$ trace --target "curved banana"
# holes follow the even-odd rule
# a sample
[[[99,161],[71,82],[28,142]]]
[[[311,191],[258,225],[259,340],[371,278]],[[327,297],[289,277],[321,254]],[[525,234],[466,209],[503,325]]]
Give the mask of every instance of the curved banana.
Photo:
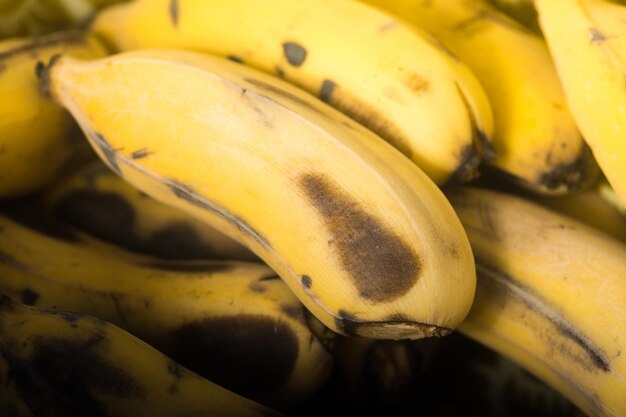
[[[623,23],[626,16],[626,6],[619,5],[600,0],[536,0],[534,3],[539,15],[539,21],[565,91],[568,104],[585,139],[591,148],[599,166],[623,204],[626,205],[626,141],[623,136],[626,129],[626,91],[623,86],[626,67],[626,28]]]
[[[576,220],[549,210],[519,197],[477,188],[460,187],[447,194],[462,221],[473,248],[478,274],[477,292],[471,312],[459,328],[461,332],[510,358],[560,392],[590,416],[605,416],[618,417],[626,415],[626,357],[623,353],[626,338],[626,245]]]
[[[360,0],[393,14],[409,23],[426,30],[469,66],[483,86],[493,107],[495,126],[492,144],[496,155],[490,164],[512,176],[522,185],[539,193],[554,194],[568,194],[588,187],[598,175],[598,170],[590,150],[585,144],[565,101],[565,97],[545,42],[481,0],[434,0],[426,2],[419,0]]]
[[[475,286],[475,271],[470,247],[460,222],[442,192],[415,164],[370,131],[301,90],[271,76],[227,60],[205,54],[175,50],[146,50],[121,53],[98,61],[82,61],[63,56],[52,61],[42,75],[42,87],[73,114],[101,158],[124,179],[156,199],[189,212],[250,248],[281,276],[307,308],[328,327],[339,333],[382,338],[416,338],[447,334],[465,317],[472,303]]]
[[[40,204],[58,218],[78,229],[97,238],[118,245],[131,251],[166,259],[205,259],[254,260],[259,259],[245,247],[196,219],[181,211],[152,199],[119,177],[98,159],[84,165],[72,175],[48,188],[39,197]]]
[[[8,401],[0,403],[0,414],[22,417],[43,416],[151,416],[155,417],[204,416],[279,416],[277,412],[225,389],[193,373],[145,343],[114,325],[92,317],[62,311],[42,310],[14,302],[8,296],[0,296],[0,381],[0,399],[3,395]]]
[[[44,308],[58,307],[63,310],[92,315],[119,326],[153,346],[184,366],[219,385],[252,399],[284,409],[300,404],[318,390],[329,376],[333,363],[331,355],[324,346],[332,343],[332,334],[309,325],[314,318],[306,316],[304,307],[283,282],[266,265],[234,261],[176,262],[119,254],[113,256],[82,240],[60,224],[56,230],[66,232],[53,234],[50,227],[43,229],[32,220],[38,214],[19,204],[5,205],[0,211],[0,292],[26,304]]]
[[[493,128],[491,109],[487,98],[472,73],[455,61],[419,33],[391,16],[355,1],[315,0],[275,0],[260,2],[253,0],[136,0],[101,10],[90,28],[119,50],[146,48],[182,48],[207,52],[249,65],[282,78],[308,91],[377,133],[414,161],[438,184],[464,182],[477,175],[477,166],[483,156],[492,154],[489,141]]]
[[[38,61],[46,61],[54,54],[61,53],[87,59],[105,56],[106,52],[102,45],[94,36],[76,32],[62,32],[39,38],[5,40],[0,42],[0,135],[0,198],[20,196],[40,190],[48,185],[65,173],[67,167],[86,159],[92,153],[76,124],[66,110],[42,95],[39,90],[35,69]]]

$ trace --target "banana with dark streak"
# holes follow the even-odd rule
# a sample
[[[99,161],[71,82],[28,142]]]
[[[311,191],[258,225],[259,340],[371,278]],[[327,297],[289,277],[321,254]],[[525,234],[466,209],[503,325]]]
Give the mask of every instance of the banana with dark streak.
[[[47,210],[63,221],[94,237],[114,244],[135,252],[166,259],[201,259],[254,260],[259,259],[245,247],[189,215],[174,208],[154,200],[119,177],[98,159],[82,167],[71,176],[44,190],[39,199],[41,205]]]
[[[107,51],[95,36],[79,32],[61,32],[38,38],[7,39],[0,42],[0,128],[0,198],[20,196],[38,191],[47,186],[67,172],[68,167],[93,155],[75,122],[65,109],[50,100],[40,93],[36,73],[36,64],[40,61],[47,61],[53,54],[62,53],[87,59],[105,56]]]
[[[458,218],[440,189],[415,164],[378,136],[302,90],[257,70],[207,54],[176,50],[142,50],[116,54],[98,61],[83,61],[64,56],[53,59],[42,73],[42,88],[72,113],[101,159],[120,176],[152,197],[187,211],[250,248],[280,276],[304,304],[326,326],[339,333],[391,339],[416,338],[448,334],[467,315],[474,296],[475,271],[471,249]]]
[[[464,182],[478,175],[477,166],[481,160],[492,156],[490,141],[493,123],[490,104],[480,84],[470,70],[462,63],[450,56],[426,35],[390,15],[352,0],[273,0],[261,2],[253,0],[136,0],[101,10],[92,23],[91,29],[118,50],[149,48],[181,48],[206,52],[229,58],[282,78],[308,91],[377,133],[415,162],[438,184]]]
[[[121,327],[200,375],[241,395],[284,410],[298,405],[316,392],[328,377],[333,365],[332,357],[327,350],[335,335],[307,314],[300,302],[271,269],[262,264],[232,261],[168,261],[136,256],[119,251],[114,256],[85,240],[71,229],[51,221],[47,228],[41,228],[41,213],[31,212],[23,205],[5,203],[0,210],[0,292],[26,304],[44,308],[58,307],[63,310],[92,315]]]
[[[0,295],[0,400],[0,415],[23,417],[69,417],[142,416],[161,417],[214,416],[218,417],[279,416],[277,412],[225,389],[193,373],[137,338],[116,326],[93,317],[66,312],[36,309],[13,301],[8,297]]]
[[[619,417],[626,416],[626,357],[623,353],[626,340],[626,245],[580,222],[519,197],[479,188],[460,187],[447,194],[465,227],[475,255],[478,277],[476,297],[471,312],[458,329],[464,334],[510,358],[561,393],[590,416]]]

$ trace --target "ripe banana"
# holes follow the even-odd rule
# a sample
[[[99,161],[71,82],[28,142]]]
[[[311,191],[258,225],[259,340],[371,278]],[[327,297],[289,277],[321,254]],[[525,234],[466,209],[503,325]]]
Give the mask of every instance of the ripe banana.
[[[624,86],[624,73],[626,69],[626,27],[623,22],[626,17],[626,7],[599,0],[536,0],[534,4],[538,11],[540,24],[554,61],[564,88],[569,106],[585,139],[590,146],[601,169],[623,204],[626,205],[626,141],[623,136],[626,129],[626,90]]]
[[[482,84],[493,107],[495,126],[492,143],[497,156],[489,163],[513,177],[521,184],[539,193],[552,194],[568,194],[586,188],[597,176],[598,170],[590,150],[585,144],[565,101],[565,97],[545,42],[482,0],[434,0],[426,2],[419,0],[361,0],[427,31],[441,42],[463,62],[467,64]]]
[[[200,377],[118,327],[90,316],[85,316],[67,312],[36,309],[13,301],[8,296],[0,296],[0,372],[0,397],[6,400],[0,404],[0,415],[24,417],[41,416],[134,416],[170,417],[189,416],[278,416],[278,413],[262,405],[242,397]]]
[[[533,0],[486,0],[495,7],[504,13],[505,13],[535,33],[541,36],[541,29],[539,26],[536,9],[534,7]]]
[[[52,233],[52,219],[44,230],[34,222],[42,216],[19,204],[4,205],[0,213],[0,292],[24,303],[42,308],[58,307],[63,310],[92,315],[120,327],[153,346],[184,366],[219,385],[252,399],[283,409],[300,404],[318,390],[328,377],[333,365],[332,357],[323,344],[331,345],[333,333],[325,332],[308,317],[301,303],[271,269],[262,264],[231,261],[180,262],[160,260],[120,253],[113,256],[82,240],[70,228],[64,229],[60,223],[55,230],[66,232]]]
[[[463,182],[477,176],[477,166],[482,157],[491,155],[490,139],[493,127],[490,104],[479,83],[466,67],[453,59],[417,31],[391,16],[355,1],[317,0],[275,0],[260,2],[253,0],[135,0],[128,3],[112,6],[99,13],[90,28],[118,50],[145,48],[182,48],[207,52],[249,65],[282,78],[308,91],[377,133],[414,161],[438,184]]]
[[[623,353],[626,340],[626,245],[580,222],[518,197],[479,188],[459,187],[447,194],[462,222],[469,237],[476,260],[478,283],[473,307],[467,318],[459,327],[459,331],[512,359],[565,396],[590,416],[626,416],[626,358]]]
[[[0,41],[0,135],[0,198],[19,196],[39,190],[50,184],[66,171],[67,167],[85,159],[92,153],[76,124],[65,110],[42,95],[39,91],[35,70],[38,60],[47,61],[53,54],[60,53],[88,59],[105,56],[106,52],[100,42],[92,35],[87,35],[77,32],[62,32],[35,39],[13,39]]]
[[[461,224],[442,192],[418,167],[382,139],[339,112],[292,85],[257,70],[211,55],[177,50],[142,50],[122,53],[96,61],[83,61],[64,56],[53,59],[42,73],[42,88],[69,110],[82,127],[99,156],[124,179],[156,199],[189,212],[250,248],[285,280],[301,301],[322,323],[338,333],[391,339],[416,338],[448,334],[465,317],[472,303],[475,287],[475,270],[471,250]]]
[[[119,177],[98,159],[83,166],[71,176],[57,183],[43,192],[39,199],[40,204],[59,219],[94,237],[115,244],[132,251],[161,258],[174,259],[203,259],[254,260],[259,259],[245,247],[196,219],[181,211],[152,199]]]

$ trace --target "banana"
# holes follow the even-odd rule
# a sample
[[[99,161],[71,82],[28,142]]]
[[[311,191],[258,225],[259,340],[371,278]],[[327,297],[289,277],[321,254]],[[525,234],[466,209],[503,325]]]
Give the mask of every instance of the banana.
[[[240,62],[282,78],[308,91],[377,133],[415,162],[438,184],[465,182],[477,175],[477,166],[482,158],[491,156],[490,140],[493,124],[490,104],[481,86],[470,71],[415,30],[389,15],[355,1],[315,0],[274,0],[262,2],[251,0],[137,0],[106,8],[97,15],[90,28],[118,50],[145,48],[180,48],[204,51]]]
[[[542,194],[569,194],[588,187],[598,175],[598,170],[590,150],[585,144],[569,110],[555,69],[544,41],[481,0],[434,0],[426,2],[419,0],[360,0],[377,7],[429,32],[471,69],[483,86],[492,105],[495,125],[492,144],[496,155],[490,164],[515,178],[520,184]]]
[[[471,305],[475,288],[475,271],[471,249],[460,222],[440,189],[411,161],[375,134],[303,91],[279,79],[222,58],[187,51],[163,49],[125,52],[95,61],[83,61],[64,56],[52,60],[41,75],[42,88],[72,113],[101,159],[127,181],[158,200],[187,211],[251,249],[282,278],[312,314],[332,330],[342,334],[394,339],[447,335],[465,317]]]
[[[0,404],[0,414],[23,416],[151,416],[155,417],[194,416],[279,416],[276,411],[238,395],[198,376],[140,340],[116,326],[93,317],[60,311],[42,310],[15,302],[5,295],[0,300],[0,367],[3,383],[0,390],[9,401]]]
[[[598,164],[623,205],[626,205],[626,141],[623,137],[626,130],[626,91],[623,87],[626,64],[626,30],[623,23],[626,16],[626,7],[599,0],[536,0],[534,4],[539,14],[539,21],[565,91],[568,104],[585,139],[591,148]]]
[[[62,53],[87,59],[105,56],[106,52],[101,43],[93,36],[78,32],[62,32],[39,38],[29,38],[5,40],[0,42],[0,131],[0,198],[21,196],[44,188],[56,180],[67,171],[67,167],[87,159],[92,153],[72,118],[64,109],[43,96],[39,91],[35,68],[39,60],[47,61],[53,54]]]
[[[499,10],[511,17],[535,33],[541,36],[541,29],[539,26],[537,14],[533,4],[533,0],[486,0]]]
[[[153,346],[184,366],[219,385],[252,399],[282,409],[291,408],[303,402],[321,387],[332,370],[333,360],[326,347],[332,345],[333,334],[311,323],[316,319],[307,316],[301,303],[271,269],[262,264],[232,261],[176,262],[119,254],[113,257],[81,239],[59,223],[56,234],[32,221],[42,215],[19,204],[5,204],[0,213],[0,292],[25,304],[45,308],[57,307],[63,310],[92,315],[120,327]]]
[[[620,201],[614,190],[608,182],[609,181],[604,180],[598,185],[597,189],[598,193],[603,199],[623,216],[626,218],[626,205],[623,205]]]
[[[71,176],[51,186],[39,196],[39,204],[61,220],[96,238],[115,244],[132,251],[161,258],[176,259],[200,259],[257,260],[258,258],[243,246],[185,213],[152,199],[119,177],[98,159],[83,166]]]
[[[626,245],[580,222],[542,207],[522,198],[479,188],[459,187],[447,193],[468,234],[476,260],[478,279],[476,295],[471,312],[458,328],[460,332],[513,360],[561,393],[588,415],[619,417],[626,415],[626,359],[623,354],[626,338]]]

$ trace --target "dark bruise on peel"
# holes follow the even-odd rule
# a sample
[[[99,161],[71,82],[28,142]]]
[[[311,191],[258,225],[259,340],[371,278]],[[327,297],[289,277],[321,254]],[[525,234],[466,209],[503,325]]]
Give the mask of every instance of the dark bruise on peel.
[[[38,293],[33,290],[29,288],[26,288],[21,291],[20,296],[21,302],[26,305],[33,306],[35,305],[40,297]]]
[[[303,287],[308,289],[312,287],[312,279],[307,275],[302,275],[301,280],[302,285]]]
[[[171,338],[173,344],[167,349],[167,353],[180,364],[207,378],[216,383],[243,395],[257,400],[273,393],[289,379],[294,368],[299,353],[298,340],[291,328],[286,323],[267,316],[247,314],[234,316],[214,317],[186,324],[174,331]]]
[[[169,6],[168,10],[171,21],[174,27],[178,27],[179,15],[179,5],[178,0],[170,0]]]
[[[210,212],[223,218],[235,226],[241,231],[252,238],[261,245],[266,248],[272,248],[268,241],[259,234],[249,225],[244,221],[227,210],[201,197],[195,192],[187,186],[181,184],[174,180],[166,180],[164,181],[169,187],[175,196],[185,201],[194,206]]]
[[[559,313],[553,313],[553,310],[548,302],[509,275],[491,266],[485,262],[478,259],[476,263],[479,280],[489,279],[489,283],[495,286],[506,294],[504,297],[521,303],[525,305],[536,314],[541,316],[553,326],[556,332],[575,345],[579,349],[572,349],[568,344],[556,342],[551,334],[537,334],[537,336],[545,340],[562,353],[580,366],[589,371],[596,369],[602,372],[611,372],[610,362],[599,348],[593,345],[590,338],[588,338],[572,325],[560,317]]]
[[[283,53],[287,60],[290,65],[297,67],[301,66],[304,62],[307,56],[307,51],[304,47],[297,43],[288,41],[282,44],[283,49]]]
[[[456,170],[447,178],[444,184],[442,184],[442,188],[445,188],[454,186],[468,182],[478,177],[479,173],[478,168],[481,162],[480,154],[477,152],[473,144],[468,144],[461,152],[460,163]]]
[[[61,222],[49,216],[45,213],[39,212],[26,204],[19,202],[3,202],[0,206],[0,214],[5,216],[24,227],[28,228],[39,233],[49,237],[71,243],[80,241],[80,237],[72,228]]]
[[[332,252],[338,256],[344,269],[362,297],[374,302],[390,302],[404,295],[413,288],[420,276],[422,265],[421,259],[405,241],[380,220],[368,213],[363,205],[344,192],[331,178],[318,174],[304,174],[298,179],[298,184],[310,202],[320,215],[331,237]]]
[[[539,179],[539,184],[550,190],[557,190],[563,187],[569,192],[578,191],[582,189],[592,181],[598,177],[599,173],[597,166],[593,163],[589,163],[592,157],[588,147],[584,145],[578,158],[569,164],[560,164],[555,166],[548,172],[544,172]]]
[[[336,83],[335,83],[331,80],[325,79],[323,82],[319,92],[319,98],[323,101],[327,103],[329,102],[335,89],[337,85]]]

